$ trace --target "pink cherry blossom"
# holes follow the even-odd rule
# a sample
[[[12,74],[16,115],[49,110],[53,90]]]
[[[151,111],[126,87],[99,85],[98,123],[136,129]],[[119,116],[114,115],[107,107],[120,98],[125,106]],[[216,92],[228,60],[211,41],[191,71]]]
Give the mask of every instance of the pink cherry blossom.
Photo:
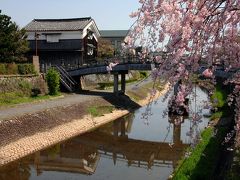
[[[159,58],[154,58],[161,63],[160,67],[154,70],[154,76],[161,76],[168,80],[172,87],[180,79],[185,79],[187,85],[191,86],[190,77],[197,71],[202,63],[207,64],[209,67],[218,62],[228,71],[232,68],[240,68],[240,0],[147,0],[139,0],[140,8],[130,16],[136,18],[136,22],[132,27],[130,35],[133,38],[126,43],[131,43],[131,48],[135,42],[137,46],[145,47],[154,51],[165,52],[166,56]],[[236,85],[233,93],[229,99],[235,99],[235,107],[237,127],[240,127],[240,92],[239,85],[240,73],[236,73],[233,77],[226,82]],[[213,73],[210,68],[203,72],[203,76],[212,79]],[[178,102],[181,103],[185,95],[182,90],[177,97]]]

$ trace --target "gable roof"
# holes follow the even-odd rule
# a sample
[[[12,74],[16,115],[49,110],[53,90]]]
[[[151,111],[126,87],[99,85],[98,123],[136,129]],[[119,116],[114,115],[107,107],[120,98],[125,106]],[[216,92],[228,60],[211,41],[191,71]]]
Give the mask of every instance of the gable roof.
[[[83,30],[93,19],[90,17],[83,17],[85,18],[80,18],[62,19],[35,19],[25,26],[25,29],[28,31],[76,31]]]
[[[130,30],[101,30],[100,33],[102,37],[123,37],[127,36],[127,35],[129,31]]]

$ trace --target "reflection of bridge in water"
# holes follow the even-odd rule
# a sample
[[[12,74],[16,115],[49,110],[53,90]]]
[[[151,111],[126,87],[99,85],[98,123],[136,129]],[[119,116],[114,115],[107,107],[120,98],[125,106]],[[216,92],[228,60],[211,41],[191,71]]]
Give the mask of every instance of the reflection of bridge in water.
[[[181,134],[181,124],[177,125],[173,125],[173,141],[172,145],[167,142],[155,142],[142,140],[130,139],[127,134],[130,131],[131,121],[114,121],[112,128],[110,126],[102,130],[100,129],[90,132],[59,145],[58,150],[55,146],[56,155],[52,155],[49,150],[36,154],[35,161],[37,172],[40,173],[44,170],[67,171],[88,174],[92,174],[95,172],[100,156],[107,158],[112,159],[114,164],[118,162],[126,162],[126,166],[131,166],[150,169],[154,166],[169,166],[176,167],[178,161],[183,156],[185,148],[189,146],[187,144],[183,144],[180,138]]]

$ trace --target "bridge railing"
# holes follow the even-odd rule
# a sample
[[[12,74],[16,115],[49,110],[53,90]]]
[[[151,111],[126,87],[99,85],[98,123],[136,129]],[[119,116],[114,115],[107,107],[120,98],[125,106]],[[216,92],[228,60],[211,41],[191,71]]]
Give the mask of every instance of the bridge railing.
[[[96,58],[92,59],[88,59],[83,62],[86,62],[82,65],[75,64],[69,65],[71,64],[63,66],[66,70],[72,70],[84,68],[91,67],[103,66],[107,66],[111,63],[127,64],[128,63],[151,63],[151,62],[150,58],[141,58],[138,56],[115,56],[113,57],[100,59]]]
[[[63,67],[55,65],[56,66],[52,66],[59,72],[60,76],[60,80],[62,84],[67,90],[71,92],[74,91],[75,87],[76,89],[77,83],[68,73]]]

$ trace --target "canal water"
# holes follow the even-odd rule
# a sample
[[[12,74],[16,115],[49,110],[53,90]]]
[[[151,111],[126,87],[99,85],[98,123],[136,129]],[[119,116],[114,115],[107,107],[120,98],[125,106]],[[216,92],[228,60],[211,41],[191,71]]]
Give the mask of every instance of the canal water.
[[[25,180],[29,179],[34,180],[73,180],[78,179],[85,180],[146,180],[167,179],[177,165],[178,160],[185,155],[184,150],[189,146],[193,146],[195,143],[200,131],[208,125],[208,120],[204,115],[209,114],[209,110],[202,109],[204,105],[203,101],[207,101],[209,97],[198,87],[196,88],[197,96],[196,100],[190,95],[190,102],[189,106],[192,111],[188,117],[176,116],[168,116],[165,112],[167,105],[167,101],[162,101],[163,96],[148,106],[137,109],[134,113],[110,123],[92,131],[68,140],[60,144],[55,145],[48,149],[43,150],[1,168],[0,169],[0,180]],[[199,120],[192,120],[195,112],[204,117]]]

